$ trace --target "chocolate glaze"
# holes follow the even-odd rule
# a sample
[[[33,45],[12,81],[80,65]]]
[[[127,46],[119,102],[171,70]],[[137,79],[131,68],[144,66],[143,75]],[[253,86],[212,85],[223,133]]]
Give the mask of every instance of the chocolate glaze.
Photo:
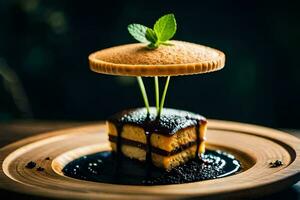
[[[146,161],[148,165],[152,165],[152,158],[151,154],[152,150],[151,140],[150,139],[153,132],[166,136],[170,136],[174,135],[178,131],[190,127],[195,126],[197,139],[196,138],[197,148],[195,157],[199,158],[199,148],[201,141],[199,132],[199,128],[202,123],[206,123],[206,119],[202,116],[186,111],[179,110],[167,108],[164,108],[161,114],[158,119],[156,112],[156,108],[152,107],[150,109],[150,113],[147,113],[146,109],[144,108],[129,109],[118,113],[109,118],[108,121],[112,123],[116,126],[117,130],[117,138],[116,143],[117,145],[116,150],[119,156],[121,155],[121,151],[120,151],[123,139],[121,137],[121,133],[124,125],[129,124],[138,126],[144,129],[145,134],[146,138]]]
[[[152,166],[150,175],[148,169],[148,165],[144,163],[124,157],[120,157],[121,161],[116,158],[117,154],[112,152],[101,152],[81,157],[67,164],[63,169],[63,173],[67,176],[79,179],[105,183],[135,185],[154,185],[175,184],[186,183],[219,178],[237,173],[241,167],[238,161],[231,155],[224,152],[208,150],[202,155],[202,159],[193,159],[182,165],[174,168],[170,171],[166,171],[162,169]]]
[[[159,118],[157,118],[156,112],[156,108],[152,107],[150,109],[150,113],[148,116],[145,108],[129,109],[118,113],[110,117],[108,120],[109,121],[116,125],[132,124],[141,127],[149,132],[153,132],[167,136],[172,136],[178,131],[199,124],[200,121],[207,121],[203,116],[186,111],[179,110],[167,108],[164,108]]]

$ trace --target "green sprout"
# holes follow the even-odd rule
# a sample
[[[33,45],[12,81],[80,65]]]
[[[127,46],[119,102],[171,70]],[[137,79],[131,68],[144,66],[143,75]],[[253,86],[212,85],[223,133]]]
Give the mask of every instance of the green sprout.
[[[175,35],[177,28],[176,20],[174,14],[167,14],[158,19],[154,24],[153,29],[140,24],[131,24],[127,27],[129,32],[133,37],[133,38],[142,43],[145,43],[149,49],[155,49],[159,47],[159,45],[172,45],[168,41]],[[167,91],[170,79],[170,76],[168,76],[165,85],[161,100],[159,98],[159,81],[158,76],[154,76],[155,90],[155,100],[156,104],[157,116],[159,118],[163,109],[164,104]],[[143,82],[142,77],[137,77],[137,79],[144,101],[148,115],[150,111],[148,99],[145,87]]]
[[[155,83],[155,95],[156,99],[155,97],[156,101],[156,104],[157,114],[159,114],[159,106],[160,108],[159,101],[159,80],[157,76],[154,77]]]
[[[145,106],[147,110],[147,114],[148,113],[150,112],[148,99],[146,91],[142,78],[140,76],[136,78],[138,79],[137,80],[142,94],[144,101]]]
[[[168,76],[166,81],[162,97],[160,104],[159,110],[157,111],[157,115],[159,118],[162,111],[164,105],[165,99],[169,84],[170,78],[170,76]]]

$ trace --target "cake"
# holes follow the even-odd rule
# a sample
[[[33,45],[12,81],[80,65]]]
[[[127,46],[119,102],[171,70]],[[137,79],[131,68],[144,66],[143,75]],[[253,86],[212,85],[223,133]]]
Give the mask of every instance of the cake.
[[[169,171],[173,168],[182,164],[193,158],[200,158],[202,153],[205,151],[205,136],[207,121],[203,116],[185,111],[165,108],[158,119],[155,108],[150,107],[150,112],[148,115],[145,108],[130,109],[118,113],[114,115],[107,120],[107,124],[110,144],[113,151],[120,155],[148,163],[149,164],[162,168]]]

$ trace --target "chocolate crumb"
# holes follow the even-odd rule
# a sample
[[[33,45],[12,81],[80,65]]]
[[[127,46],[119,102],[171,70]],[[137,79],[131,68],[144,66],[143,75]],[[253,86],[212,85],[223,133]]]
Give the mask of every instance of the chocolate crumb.
[[[44,168],[40,167],[39,168],[38,166],[37,171],[44,171]]]
[[[277,160],[273,162],[270,162],[269,164],[271,168],[273,168],[278,167],[283,165],[282,161],[281,160]]]
[[[46,157],[45,160],[50,160],[50,157]]]
[[[25,167],[31,169],[35,168],[36,164],[35,162],[31,161],[27,163]]]

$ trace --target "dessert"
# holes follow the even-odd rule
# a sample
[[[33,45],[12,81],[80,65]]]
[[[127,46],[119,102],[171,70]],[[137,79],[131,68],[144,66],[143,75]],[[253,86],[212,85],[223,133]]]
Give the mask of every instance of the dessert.
[[[129,24],[128,29],[129,33],[137,40],[142,43],[128,44],[109,48],[98,51],[89,55],[90,69],[95,72],[105,74],[131,76],[137,76],[137,80],[144,100],[145,108],[141,108],[128,110],[118,113],[107,120],[107,124],[110,144],[113,151],[116,152],[117,158],[121,156],[141,161],[146,162],[148,166],[155,166],[169,171],[178,166],[192,159],[201,159],[201,155],[205,150],[205,134],[207,121],[204,117],[190,112],[171,109],[163,109],[166,95],[171,76],[197,74],[210,72],[222,69],[225,64],[225,57],[224,53],[218,50],[205,46],[182,41],[170,40],[176,33],[177,25],[174,14],[169,14],[158,19],[152,28],[139,24]],[[142,77],[154,77],[156,107],[150,108],[147,94]],[[161,99],[159,90],[159,77],[167,77]]]
[[[169,170],[184,163],[192,158],[196,158],[205,151],[205,142],[206,120],[204,117],[185,111],[165,108],[159,118],[156,118],[155,108],[151,108],[148,116],[145,108],[140,108],[123,111],[112,116],[107,122],[110,143],[113,151],[120,153],[130,158],[136,159],[141,161],[145,161],[150,164]]]
[[[167,108],[163,108],[167,91],[171,76],[197,74],[215,71],[224,68],[225,58],[224,52],[201,45],[181,41],[171,40],[178,28],[173,14],[168,14],[157,20],[152,29],[140,24],[130,24],[127,29],[133,37],[141,43],[128,44],[96,51],[89,56],[90,69],[94,72],[113,75],[136,76],[141,91],[145,106],[144,108],[127,109],[108,118],[106,122],[108,138],[112,150],[103,151],[76,159],[65,166],[63,170],[65,175],[74,178],[112,184],[141,185],[154,185],[177,184],[206,180],[227,176],[236,173],[240,168],[239,162],[230,154],[216,150],[205,149],[205,138],[207,126],[207,120],[202,116],[191,112]],[[143,77],[154,77],[155,101],[155,107],[150,107],[146,90],[143,81]],[[160,92],[159,79],[166,79],[162,95]]]

